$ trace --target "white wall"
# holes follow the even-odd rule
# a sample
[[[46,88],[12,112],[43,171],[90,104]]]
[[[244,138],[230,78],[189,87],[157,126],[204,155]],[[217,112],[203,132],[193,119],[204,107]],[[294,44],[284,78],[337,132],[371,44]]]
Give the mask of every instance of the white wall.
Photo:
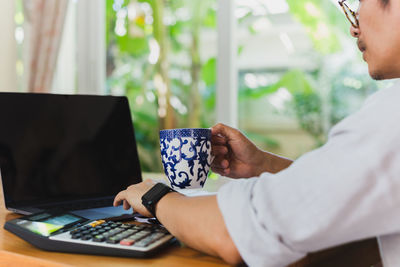
[[[16,43],[14,35],[15,29],[14,17],[15,13],[15,1],[5,0],[0,0],[0,43],[0,91],[17,91],[16,61],[17,56],[16,47]]]

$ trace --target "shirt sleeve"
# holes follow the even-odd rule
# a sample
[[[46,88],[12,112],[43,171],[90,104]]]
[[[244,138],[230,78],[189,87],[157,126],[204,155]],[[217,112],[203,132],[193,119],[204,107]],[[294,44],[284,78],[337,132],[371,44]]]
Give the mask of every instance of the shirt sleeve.
[[[386,106],[372,107],[377,104],[374,100],[359,113],[345,120],[333,129],[328,142],[322,147],[306,154],[297,160],[288,168],[276,174],[263,173],[259,178],[243,179],[226,184],[219,191],[217,196],[218,204],[228,230],[244,261],[250,266],[285,266],[304,256],[305,254],[352,241],[383,235],[400,232],[400,132],[399,128],[400,114],[389,108],[391,99],[385,99]]]
[[[251,179],[241,180],[231,182],[223,186],[218,193],[217,198],[219,207],[222,212],[228,231],[244,261],[250,266],[284,266],[302,257],[306,254],[300,252],[296,252],[282,242],[279,237],[274,234],[257,216],[257,207],[254,206],[253,199],[253,188],[256,183],[256,178]]]

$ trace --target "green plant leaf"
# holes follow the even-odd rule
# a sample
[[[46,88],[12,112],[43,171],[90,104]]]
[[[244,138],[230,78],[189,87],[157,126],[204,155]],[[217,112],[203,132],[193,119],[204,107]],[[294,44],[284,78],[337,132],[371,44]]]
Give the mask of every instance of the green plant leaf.
[[[202,78],[206,85],[208,86],[215,85],[216,83],[216,71],[217,65],[216,67],[217,61],[217,59],[215,58],[211,58],[203,65],[202,72]]]
[[[118,36],[117,41],[119,46],[119,50],[123,53],[127,53],[133,56],[139,56],[145,53],[148,53],[149,51],[148,43],[146,38],[131,38],[127,35],[119,37]]]

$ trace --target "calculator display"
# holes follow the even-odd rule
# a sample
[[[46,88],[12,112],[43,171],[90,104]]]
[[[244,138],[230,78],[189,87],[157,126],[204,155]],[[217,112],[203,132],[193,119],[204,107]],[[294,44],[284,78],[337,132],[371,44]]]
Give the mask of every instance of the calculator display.
[[[82,218],[75,216],[71,214],[64,214],[56,216],[45,216],[38,220],[33,220],[32,216],[29,220],[19,220],[18,225],[37,234],[44,236],[49,236],[53,233],[72,223],[77,222],[82,220]]]
[[[57,225],[41,222],[36,222],[24,220],[19,223],[20,226],[29,230],[37,234],[44,236],[49,236],[56,231],[62,228],[63,228],[63,226]]]

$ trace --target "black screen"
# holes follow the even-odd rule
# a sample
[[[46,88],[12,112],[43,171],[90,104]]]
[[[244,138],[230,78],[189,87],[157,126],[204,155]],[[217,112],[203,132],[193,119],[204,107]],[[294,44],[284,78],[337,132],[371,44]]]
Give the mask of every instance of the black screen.
[[[31,94],[15,93],[0,93],[0,168],[7,205],[44,203],[50,200],[70,200],[94,198],[106,196],[113,196],[121,190],[132,184],[141,182],[141,173],[131,117],[128,102],[125,97],[69,95]]]

